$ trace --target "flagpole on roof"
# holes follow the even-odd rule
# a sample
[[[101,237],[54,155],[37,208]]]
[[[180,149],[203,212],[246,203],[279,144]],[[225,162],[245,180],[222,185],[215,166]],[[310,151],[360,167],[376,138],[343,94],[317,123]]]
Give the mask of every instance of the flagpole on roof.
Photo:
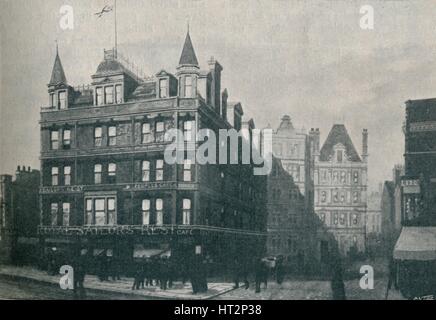
[[[115,50],[114,55],[115,53],[115,58],[117,58],[117,0],[114,0],[114,21],[115,43]]]

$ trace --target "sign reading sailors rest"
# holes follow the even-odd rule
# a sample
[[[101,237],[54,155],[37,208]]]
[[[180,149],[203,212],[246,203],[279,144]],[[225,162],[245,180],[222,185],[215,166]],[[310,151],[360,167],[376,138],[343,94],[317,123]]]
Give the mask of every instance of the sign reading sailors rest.
[[[38,229],[38,235],[50,235],[81,236],[104,235],[142,235],[146,236],[161,235],[170,235],[189,236],[194,235],[195,228],[180,228],[174,225],[164,226],[155,226],[145,225],[141,226],[127,225],[119,225],[115,226],[91,226],[69,227],[45,226],[40,226]]]

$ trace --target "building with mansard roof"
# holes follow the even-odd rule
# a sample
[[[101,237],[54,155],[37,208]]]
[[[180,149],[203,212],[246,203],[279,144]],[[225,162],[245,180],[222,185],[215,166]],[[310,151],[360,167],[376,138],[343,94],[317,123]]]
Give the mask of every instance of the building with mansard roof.
[[[185,133],[185,146],[192,141],[196,150],[200,143],[195,141],[195,132],[203,127],[213,130],[247,127],[249,131],[254,129],[254,122],[243,118],[242,103],[227,103],[229,92],[221,89],[221,74],[223,67],[212,57],[205,71],[200,67],[188,32],[175,74],[162,69],[152,78],[142,78],[134,73],[115,50],[105,51],[104,59],[98,66],[89,86],[74,87],[69,84],[57,51],[51,78],[48,85],[49,105],[41,109],[41,155],[42,181],[40,191],[41,210],[39,236],[45,254],[52,249],[70,255],[86,249],[90,259],[102,253],[128,263],[136,257],[145,257],[158,252],[168,252],[179,263],[188,263],[194,254],[199,254],[218,269],[223,269],[236,258],[250,260],[264,253],[266,223],[265,196],[266,178],[253,174],[254,164],[198,164],[187,158],[180,164],[169,164],[164,161],[164,150],[171,143],[164,134],[171,129],[179,129]]]
[[[365,233],[367,201],[367,169],[368,147],[368,132],[364,128],[362,134],[362,152],[359,156],[344,124],[335,124],[331,130],[321,149],[319,149],[319,141],[320,133],[318,129],[310,131],[316,140],[314,152],[314,188],[315,192],[314,203],[315,211],[324,225],[326,230],[335,236],[337,247],[342,255],[363,253],[365,249],[366,233]],[[322,250],[327,250],[328,243],[321,243]]]

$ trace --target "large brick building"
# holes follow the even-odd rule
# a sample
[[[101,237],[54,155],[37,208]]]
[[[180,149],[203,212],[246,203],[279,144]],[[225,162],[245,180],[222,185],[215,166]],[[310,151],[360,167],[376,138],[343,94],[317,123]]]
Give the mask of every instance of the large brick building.
[[[315,194],[315,211],[320,219],[324,223],[326,230],[334,235],[340,252],[343,255],[365,251],[365,229],[367,180],[368,134],[365,128],[362,134],[362,154],[359,155],[344,125],[335,123],[321,149],[315,148],[314,152],[315,162],[314,176]],[[319,130],[311,130],[310,134],[314,136],[316,141],[315,146],[319,146]]]
[[[147,255],[148,250],[170,250],[173,257],[184,263],[195,253],[199,253],[221,267],[236,256],[253,258],[263,254],[266,228],[265,193],[266,181],[264,176],[253,175],[253,164],[211,164],[201,165],[187,159],[181,164],[168,164],[164,159],[164,150],[171,143],[164,134],[171,128],[184,131],[187,148],[193,140],[193,148],[197,150],[199,143],[194,141],[197,129],[206,128],[216,131],[233,128],[239,131],[243,125],[243,111],[241,103],[227,103],[228,91],[221,89],[221,73],[223,68],[213,57],[209,60],[207,70],[201,70],[188,32],[175,74],[162,70],[153,77],[144,79],[138,77],[124,65],[115,50],[105,51],[104,58],[93,75],[91,86],[74,88],[67,82],[60,58],[57,52],[48,91],[50,96],[50,105],[41,109],[41,154],[42,184],[40,189],[41,217],[39,232],[42,245],[46,248],[55,246],[58,251],[70,251],[74,248],[87,248],[90,255],[105,250],[128,262],[135,256]],[[255,128],[252,120],[248,130]]]
[[[412,100],[406,101],[406,115],[403,129],[405,135],[404,174],[401,178],[401,219],[402,229],[394,248],[393,256],[397,261],[397,279],[403,295],[410,298],[436,293],[436,171],[436,98],[430,99]]]

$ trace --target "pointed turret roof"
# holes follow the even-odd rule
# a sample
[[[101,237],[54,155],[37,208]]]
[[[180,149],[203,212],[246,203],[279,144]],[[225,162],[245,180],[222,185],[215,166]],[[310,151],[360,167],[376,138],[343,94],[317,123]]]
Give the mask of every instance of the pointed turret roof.
[[[179,61],[179,65],[193,65],[198,66],[198,62],[192,43],[188,30],[186,37],[181,56]]]
[[[289,115],[284,115],[281,120],[281,122],[277,130],[277,133],[283,132],[287,132],[292,131],[294,130],[293,123],[292,125],[291,119]]]
[[[320,152],[320,161],[329,161],[330,157],[334,154],[334,146],[338,144],[342,144],[346,149],[346,153],[350,161],[356,162],[360,162],[361,159],[355,148],[353,143],[347,131],[345,126],[342,124],[335,124],[332,128]]]
[[[61,83],[65,84],[67,83],[66,78],[59,55],[58,50],[58,48],[56,48],[56,55],[54,65],[52,71],[51,78],[49,84],[50,85],[56,85]]]

